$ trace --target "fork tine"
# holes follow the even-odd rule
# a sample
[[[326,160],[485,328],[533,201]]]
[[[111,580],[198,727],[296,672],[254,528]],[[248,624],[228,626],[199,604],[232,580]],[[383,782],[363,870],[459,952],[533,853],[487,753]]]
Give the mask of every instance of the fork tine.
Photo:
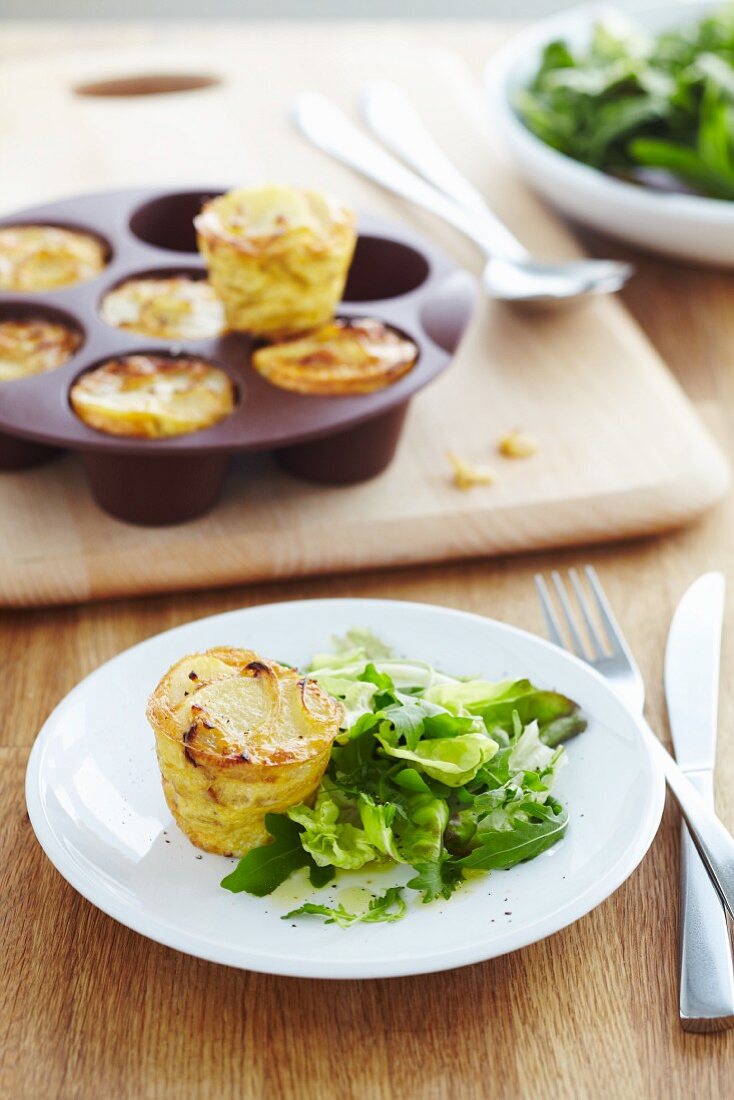
[[[543,574],[537,573],[534,578],[537,592],[547,629],[550,641],[562,649],[566,648],[560,629],[560,625],[556,616],[548,588]]]
[[[588,655],[576,627],[570,602],[567,595],[565,585],[558,571],[553,571],[551,575],[554,583],[555,587],[566,621],[571,638],[574,650],[582,660],[589,661]]]
[[[579,608],[583,617],[589,639],[596,658],[603,659],[606,655],[599,632],[589,613],[588,601],[575,568],[569,569],[569,575]]]
[[[622,631],[613,613],[595,569],[590,565],[586,565],[585,571],[596,600],[597,608],[613,653],[628,656],[628,651]]]

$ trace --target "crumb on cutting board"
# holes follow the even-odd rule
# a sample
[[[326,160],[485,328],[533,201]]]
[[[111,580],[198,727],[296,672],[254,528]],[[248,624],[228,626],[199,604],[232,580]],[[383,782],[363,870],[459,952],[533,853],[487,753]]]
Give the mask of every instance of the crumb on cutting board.
[[[476,486],[493,484],[496,480],[496,475],[490,467],[478,464],[462,458],[452,451],[447,451],[447,458],[452,468],[454,485],[462,491],[466,491]]]
[[[539,448],[536,438],[529,433],[519,429],[513,429],[500,437],[497,446],[499,451],[504,457],[513,458],[526,458],[535,455]]]

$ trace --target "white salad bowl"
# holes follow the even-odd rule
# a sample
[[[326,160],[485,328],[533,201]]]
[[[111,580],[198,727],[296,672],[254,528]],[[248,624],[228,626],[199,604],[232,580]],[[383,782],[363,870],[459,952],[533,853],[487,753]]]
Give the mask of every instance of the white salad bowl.
[[[112,659],[80,683],[54,710],[34,745],[27,769],[26,796],[32,827],[52,864],[82,895],[112,917],[145,936],[191,955],[237,967],[297,977],[348,978],[388,977],[448,969],[500,955],[542,939],[583,916],[620,886],[646,854],[660,822],[665,784],[641,728],[641,722],[592,668],[545,641],[505,624],[445,608],[383,600],[336,599],[264,605],[189,623],[147,640]],[[451,898],[424,905],[413,891],[405,918],[395,923],[360,924],[344,929],[315,920],[280,919],[305,899],[302,885],[286,883],[266,898],[222,890],[220,880],[232,870],[232,860],[196,850],[175,825],[164,800],[152,733],[145,719],[146,699],[165,670],[184,655],[218,645],[251,647],[268,656],[301,666],[354,626],[371,628],[400,655],[426,661],[456,676],[481,676],[494,680],[529,677],[536,685],[556,688],[577,701],[589,723],[587,730],[567,743],[568,763],[561,771],[553,794],[569,809],[569,825],[565,838],[531,861],[466,882]],[[387,872],[368,864],[339,884],[383,892],[405,868]],[[332,885],[313,900],[332,903],[340,897]]]
[[[577,49],[589,41],[593,26],[600,18],[613,19],[615,14],[630,18],[652,32],[692,24],[720,5],[680,3],[631,4],[630,0],[617,4],[590,4],[576,7],[534,25],[514,37],[493,56],[485,67],[483,80],[488,105],[499,132],[506,141],[526,182],[568,218],[637,246],[670,256],[716,266],[734,266],[734,202],[685,194],[669,193],[616,179],[596,169],[583,164],[549,147],[528,129],[512,105],[518,91],[529,84],[537,70],[544,46],[559,38],[566,39]]]

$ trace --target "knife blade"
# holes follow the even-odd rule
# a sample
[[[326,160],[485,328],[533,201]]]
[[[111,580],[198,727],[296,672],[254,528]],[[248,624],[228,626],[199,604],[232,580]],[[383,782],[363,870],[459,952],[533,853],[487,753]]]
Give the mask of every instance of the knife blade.
[[[672,738],[677,762],[702,795],[714,806],[713,773],[716,747],[721,637],[723,621],[725,582],[721,573],[708,573],[697,579],[685,593],[674,614],[667,641],[665,661],[665,690]],[[718,1031],[734,1026],[734,970],[727,918],[720,901],[684,824],[681,840],[680,944],[680,1016],[683,1028],[692,1031]]]
[[[719,573],[708,573],[698,578],[684,594],[673,616],[667,642],[665,664],[665,688],[672,738],[677,762],[683,771],[713,771],[715,758],[718,706],[720,650],[725,586],[724,577]]]

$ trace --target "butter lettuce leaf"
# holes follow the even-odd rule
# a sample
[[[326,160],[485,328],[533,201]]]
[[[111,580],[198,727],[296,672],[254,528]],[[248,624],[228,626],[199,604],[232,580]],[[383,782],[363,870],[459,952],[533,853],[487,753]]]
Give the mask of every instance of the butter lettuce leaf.
[[[451,787],[460,787],[474,778],[482,766],[489,761],[498,749],[497,743],[486,734],[470,733],[453,737],[420,741],[413,750],[393,744],[383,734],[376,734],[387,756],[411,762],[418,771]]]
[[[431,794],[418,792],[392,803],[378,805],[369,795],[361,794],[359,802],[361,819],[367,837],[374,847],[397,862],[412,865],[438,860],[443,852],[443,839],[449,816],[448,805],[446,801]]]
[[[523,726],[537,720],[541,730],[545,726],[578,713],[578,706],[572,701],[558,692],[536,689],[528,679],[495,683],[479,680],[474,680],[453,685],[437,685],[427,690],[424,697],[455,714],[480,715],[490,733],[496,727],[512,733],[515,714]]]
[[[299,839],[302,847],[318,867],[330,866],[348,870],[357,870],[376,858],[377,850],[369,841],[363,829],[347,818],[351,806],[333,789],[322,787],[313,808],[301,803],[288,811],[288,818],[302,828]]]
[[[366,837],[376,850],[400,863],[405,862],[398,850],[396,839],[392,828],[397,810],[396,804],[385,804],[379,805],[368,795],[363,793],[359,797],[359,809],[361,821]]]

